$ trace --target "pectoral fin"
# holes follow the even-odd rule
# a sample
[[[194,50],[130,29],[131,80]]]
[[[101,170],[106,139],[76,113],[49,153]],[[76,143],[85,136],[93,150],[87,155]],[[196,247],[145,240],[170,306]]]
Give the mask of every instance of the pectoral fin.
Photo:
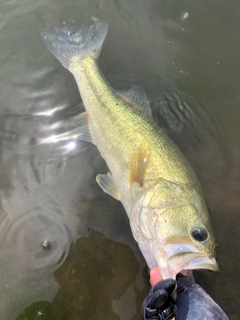
[[[111,174],[109,172],[106,176],[106,174],[101,174],[97,175],[96,180],[104,192],[108,194],[114,198],[118,200],[120,200],[120,193],[114,182]]]
[[[70,131],[71,129],[77,136],[77,138],[95,144],[92,138],[89,128],[89,116],[87,112],[84,112],[68,120],[65,125],[66,129]]]
[[[132,187],[137,185],[138,186],[142,187],[143,185],[143,181],[145,173],[145,171],[149,162],[151,153],[150,146],[150,145],[146,143],[142,143],[137,149],[136,152],[134,152],[130,158],[129,166],[130,168],[130,184]]]

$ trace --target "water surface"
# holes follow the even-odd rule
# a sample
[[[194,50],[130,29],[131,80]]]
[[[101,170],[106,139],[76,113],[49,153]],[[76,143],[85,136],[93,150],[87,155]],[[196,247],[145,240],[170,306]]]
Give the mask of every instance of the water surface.
[[[100,68],[114,88],[121,90],[139,84],[144,87],[150,99],[154,118],[181,149],[199,177],[207,200],[218,242],[218,259],[222,270],[218,274],[201,272],[196,275],[197,280],[227,313],[230,319],[237,319],[239,311],[239,241],[240,209],[239,186],[240,174],[239,119],[240,47],[239,42],[240,20],[240,4],[237,0],[225,1],[150,1],[104,0],[79,1],[9,0],[0,4],[0,185],[0,271],[0,312],[2,320],[55,319],[141,319],[141,304],[149,289],[147,269],[144,261],[132,236],[126,215],[120,203],[103,193],[96,183],[95,176],[99,173],[107,172],[107,167],[94,146],[78,140],[76,131],[66,132],[66,121],[82,111],[80,96],[74,79],[47,50],[40,39],[39,30],[42,26],[61,25],[72,25],[80,27],[98,20],[109,21],[109,32],[99,60]]]

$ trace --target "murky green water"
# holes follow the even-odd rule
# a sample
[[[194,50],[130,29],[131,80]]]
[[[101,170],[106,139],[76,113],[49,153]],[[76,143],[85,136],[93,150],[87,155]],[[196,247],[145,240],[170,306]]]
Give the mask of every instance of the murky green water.
[[[240,186],[240,96],[239,92],[240,50],[239,38],[240,26],[240,4],[238,0],[186,1],[152,1],[103,0],[79,1],[44,0],[1,1],[0,8],[0,142],[1,146],[0,189],[0,320],[52,319],[56,320],[97,319],[141,319],[141,304],[149,289],[147,271],[144,261],[132,237],[126,216],[121,204],[103,193],[95,182],[95,175],[108,170],[95,147],[75,139],[74,135],[65,131],[64,124],[67,119],[80,111],[80,98],[73,76],[59,64],[43,45],[39,35],[39,27],[49,25],[69,25],[82,26],[90,23],[96,19],[109,21],[109,31],[99,62],[102,70],[115,89],[126,89],[135,84],[141,84],[146,90],[151,101],[154,117],[182,150],[195,170],[202,184],[210,210],[219,245],[217,254],[222,271],[218,274],[202,272],[195,275],[198,281],[227,313],[230,319],[238,319],[240,295],[239,264]]]

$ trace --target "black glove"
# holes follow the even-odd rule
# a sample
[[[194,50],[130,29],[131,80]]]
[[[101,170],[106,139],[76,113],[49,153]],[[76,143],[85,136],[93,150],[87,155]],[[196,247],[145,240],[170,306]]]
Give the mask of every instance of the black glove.
[[[193,282],[188,278],[180,275],[177,279],[177,298],[176,302],[178,315],[177,320],[190,320],[194,319],[198,320],[202,319],[207,320],[228,320],[227,316],[221,308],[215,302],[205,291],[201,286]]]
[[[142,309],[144,320],[169,320],[173,318],[176,314],[176,308],[175,303],[171,297],[171,293],[172,293],[176,285],[176,281],[172,279],[167,279],[157,283],[153,288],[150,294],[146,298],[143,303],[143,311]]]
[[[167,320],[172,319],[175,315],[175,319],[180,320],[213,320],[228,320],[228,318],[224,312],[202,288],[197,284],[193,282],[188,278],[180,275],[176,281],[169,279],[158,282],[144,301],[143,306],[143,314],[144,320]],[[176,302],[174,302],[171,295],[177,283],[177,297]]]

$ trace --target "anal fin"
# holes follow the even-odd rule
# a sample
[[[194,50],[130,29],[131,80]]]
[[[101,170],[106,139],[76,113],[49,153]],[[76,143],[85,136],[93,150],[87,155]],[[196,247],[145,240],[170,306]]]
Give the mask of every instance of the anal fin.
[[[120,200],[120,193],[114,182],[111,174],[109,172],[106,176],[106,174],[101,174],[97,175],[96,180],[97,182],[104,192],[108,194],[114,198],[118,200]]]

